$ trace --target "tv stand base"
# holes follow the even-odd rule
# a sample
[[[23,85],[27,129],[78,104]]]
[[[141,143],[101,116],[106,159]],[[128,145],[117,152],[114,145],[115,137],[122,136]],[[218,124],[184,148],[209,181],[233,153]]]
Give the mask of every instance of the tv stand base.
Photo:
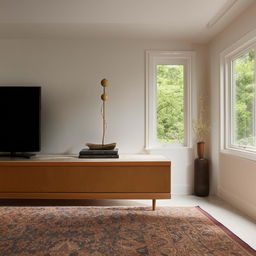
[[[138,155],[129,156],[121,155],[119,159],[81,159],[76,156],[44,156],[35,157],[30,160],[19,160],[13,159],[5,161],[0,161],[0,199],[148,199],[152,200],[152,209],[156,210],[156,199],[171,199],[170,168],[171,162],[161,156],[145,155]]]

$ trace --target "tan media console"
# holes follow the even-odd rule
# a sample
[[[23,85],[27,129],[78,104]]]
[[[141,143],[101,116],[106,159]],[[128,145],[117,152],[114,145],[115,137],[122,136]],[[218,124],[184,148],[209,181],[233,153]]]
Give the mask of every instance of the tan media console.
[[[171,191],[170,182],[170,162],[161,156],[145,155],[121,155],[119,159],[80,159],[74,156],[38,156],[28,160],[17,160],[3,159],[0,162],[0,198],[11,199],[152,199],[154,210],[156,199],[169,199]]]

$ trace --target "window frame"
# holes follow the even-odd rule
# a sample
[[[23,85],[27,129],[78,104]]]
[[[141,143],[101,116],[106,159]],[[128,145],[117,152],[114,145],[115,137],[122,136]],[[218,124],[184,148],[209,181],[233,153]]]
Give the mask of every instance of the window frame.
[[[177,147],[179,148],[188,147],[192,148],[192,127],[191,123],[192,117],[192,109],[191,90],[194,78],[194,73],[192,70],[194,66],[195,52],[191,51],[153,51],[149,50],[151,51],[146,51],[146,125],[145,148],[146,150],[155,149],[165,149]],[[156,82],[156,65],[180,65],[184,65],[184,144],[168,143],[161,143],[157,142],[156,133],[157,122],[156,107],[156,95],[157,91]]]
[[[228,48],[221,52],[220,57],[220,136],[220,152],[229,154],[245,158],[252,160],[256,160],[256,147],[252,147],[248,146],[240,147],[232,143],[232,138],[234,134],[232,127],[233,123],[232,116],[233,118],[233,101],[234,93],[233,93],[235,89],[233,85],[232,74],[232,62],[239,57],[251,50],[256,48],[256,29],[246,35],[238,41]]]

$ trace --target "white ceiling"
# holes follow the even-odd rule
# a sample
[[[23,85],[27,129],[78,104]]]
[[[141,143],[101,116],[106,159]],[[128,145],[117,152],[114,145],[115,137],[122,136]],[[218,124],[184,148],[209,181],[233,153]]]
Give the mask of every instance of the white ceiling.
[[[200,43],[205,43],[222,30],[234,19],[253,3],[255,0],[0,0],[0,38],[63,37],[114,37],[131,38],[154,39],[164,39],[183,40]],[[208,26],[209,22],[215,24]]]

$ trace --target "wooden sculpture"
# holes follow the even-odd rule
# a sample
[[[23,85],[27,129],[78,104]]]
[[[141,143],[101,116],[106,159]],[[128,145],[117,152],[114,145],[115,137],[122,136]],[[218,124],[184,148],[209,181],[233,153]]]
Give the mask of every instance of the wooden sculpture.
[[[85,144],[89,147],[89,149],[107,149],[111,150],[115,148],[116,147],[116,143],[105,144],[105,137],[107,124],[106,121],[106,109],[105,107],[108,96],[106,92],[106,87],[110,86],[109,85],[109,81],[106,79],[102,79],[101,82],[101,84],[103,88],[103,94],[101,94],[102,106],[102,112],[101,110],[102,118],[102,123],[103,127],[102,132],[102,143],[100,144],[95,144],[89,143]]]

